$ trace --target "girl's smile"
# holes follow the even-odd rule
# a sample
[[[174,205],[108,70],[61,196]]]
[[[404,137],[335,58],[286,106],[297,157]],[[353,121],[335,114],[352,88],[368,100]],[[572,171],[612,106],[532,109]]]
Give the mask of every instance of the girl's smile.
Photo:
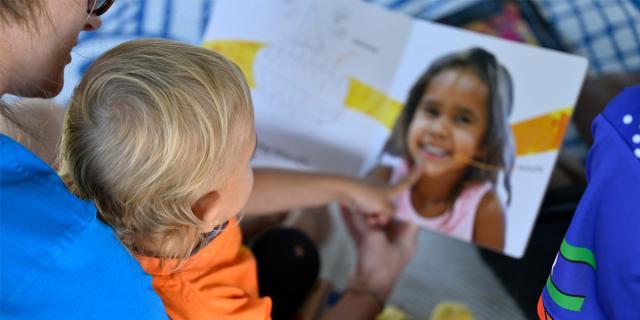
[[[427,160],[443,160],[448,158],[453,155],[450,149],[441,147],[426,143],[420,143],[420,155]]]

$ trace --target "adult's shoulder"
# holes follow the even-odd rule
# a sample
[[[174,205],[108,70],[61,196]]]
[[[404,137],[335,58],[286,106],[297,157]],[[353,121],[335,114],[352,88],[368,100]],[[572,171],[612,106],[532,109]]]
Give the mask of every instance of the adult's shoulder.
[[[98,220],[94,206],[90,203],[77,198],[68,192],[54,171],[34,154],[6,136],[0,136],[2,155],[0,159],[0,272],[0,306],[0,318],[34,319],[43,318],[165,318],[162,302],[152,290],[150,277],[145,274],[135,260],[117,239],[111,229]]]

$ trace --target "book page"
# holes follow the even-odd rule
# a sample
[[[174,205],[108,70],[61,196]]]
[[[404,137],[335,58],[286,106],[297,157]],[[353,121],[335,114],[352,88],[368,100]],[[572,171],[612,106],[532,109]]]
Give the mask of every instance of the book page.
[[[401,108],[400,103],[387,97],[391,85],[392,75],[396,69],[412,22],[410,18],[392,13],[376,6],[364,4],[358,1],[296,1],[274,0],[265,1],[223,0],[216,2],[209,25],[204,37],[204,46],[222,53],[239,65],[249,82],[255,107],[258,144],[254,165],[326,171],[352,175],[360,173],[367,164],[374,161],[387,137],[390,125]]]

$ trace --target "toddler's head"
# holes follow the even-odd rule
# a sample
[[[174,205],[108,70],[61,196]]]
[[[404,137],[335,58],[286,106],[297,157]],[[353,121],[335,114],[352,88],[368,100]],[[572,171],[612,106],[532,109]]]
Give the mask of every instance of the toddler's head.
[[[130,41],[107,51],[92,64],[76,89],[66,114],[61,152],[61,173],[80,197],[93,200],[99,212],[100,218],[113,227],[120,239],[130,248],[154,256],[183,259],[189,256],[201,242],[203,234],[237,214],[247,201],[253,182],[253,176],[249,162],[255,147],[255,133],[250,92],[239,68],[217,53],[201,48],[165,40],[150,39]]]
[[[392,139],[406,159],[412,164],[418,159],[423,166],[425,174],[434,176],[450,174],[461,177],[459,182],[488,180],[496,184],[499,168],[505,173],[505,188],[510,195],[509,179],[514,159],[511,132],[508,119],[512,106],[512,86],[510,74],[490,53],[478,47],[444,56],[435,61],[417,81],[410,91],[408,100],[394,130]]]

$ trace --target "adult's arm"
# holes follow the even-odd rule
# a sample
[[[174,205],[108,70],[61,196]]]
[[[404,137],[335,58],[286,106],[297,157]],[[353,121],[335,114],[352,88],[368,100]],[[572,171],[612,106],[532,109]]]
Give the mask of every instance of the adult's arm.
[[[358,254],[356,269],[344,296],[336,305],[323,316],[323,320],[336,319],[373,319],[382,309],[384,304],[394,287],[396,282],[415,252],[418,228],[414,225],[394,221],[385,227],[372,226],[367,223],[363,215],[343,210],[343,217],[352,238],[356,246]]]

